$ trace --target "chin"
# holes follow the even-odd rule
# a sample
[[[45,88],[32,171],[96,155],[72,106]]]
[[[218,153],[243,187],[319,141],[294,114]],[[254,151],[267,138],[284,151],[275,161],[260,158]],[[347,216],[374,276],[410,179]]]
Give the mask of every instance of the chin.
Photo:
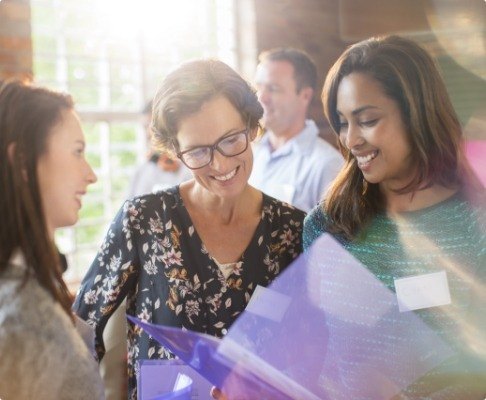
[[[63,222],[63,224],[59,227],[68,227],[73,225],[77,223],[79,219],[79,217],[77,214],[66,218]]]

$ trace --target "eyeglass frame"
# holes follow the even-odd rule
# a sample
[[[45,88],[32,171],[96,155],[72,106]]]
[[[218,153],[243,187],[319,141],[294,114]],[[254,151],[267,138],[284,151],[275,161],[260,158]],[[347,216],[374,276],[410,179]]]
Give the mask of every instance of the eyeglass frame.
[[[214,158],[214,151],[216,150],[222,155],[226,157],[234,157],[239,155],[245,152],[248,148],[250,141],[248,136],[251,130],[250,127],[250,119],[248,119],[247,125],[245,129],[241,131],[235,132],[224,136],[218,139],[214,144],[210,145],[200,146],[196,146],[190,149],[183,151],[178,151],[176,143],[173,144],[176,155],[181,161],[185,166],[192,170],[195,170],[203,168],[210,164]],[[218,147],[220,143],[228,138],[243,133],[246,141],[245,148],[241,152],[231,155],[227,155]],[[195,168],[188,165],[183,159],[183,155],[196,149],[200,149],[201,148],[209,148],[210,152],[210,158],[208,162],[201,166]]]

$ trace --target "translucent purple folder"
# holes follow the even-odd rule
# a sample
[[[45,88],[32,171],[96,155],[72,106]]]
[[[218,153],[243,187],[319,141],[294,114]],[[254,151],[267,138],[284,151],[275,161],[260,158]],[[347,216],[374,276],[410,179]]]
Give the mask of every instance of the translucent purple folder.
[[[181,360],[177,359],[168,360],[164,359],[159,359],[155,360],[140,360],[137,376],[137,400],[212,400],[210,393],[212,384],[205,379],[193,369]],[[185,376],[185,381],[181,381],[181,376]]]
[[[148,333],[212,383],[222,389],[230,399],[389,399],[453,354],[451,350],[425,323],[412,312],[400,312],[395,294],[388,289],[328,235],[323,235],[306,254],[300,257],[267,288],[257,288],[246,310],[233,325],[223,340],[195,332],[150,324],[128,316],[131,321],[139,325]]]

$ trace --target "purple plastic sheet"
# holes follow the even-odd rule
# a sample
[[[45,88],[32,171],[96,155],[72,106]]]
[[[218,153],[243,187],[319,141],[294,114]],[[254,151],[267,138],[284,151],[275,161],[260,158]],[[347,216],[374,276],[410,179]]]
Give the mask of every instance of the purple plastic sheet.
[[[144,323],[131,317],[131,321],[137,323],[156,339],[226,393],[230,399],[349,399],[353,398],[378,400],[391,398],[454,353],[421,319],[411,312],[400,312],[395,294],[388,289],[328,235],[322,235],[308,252],[301,256],[277,278],[269,288],[258,288],[244,312],[233,325],[223,341],[198,333]]]
[[[182,400],[184,399],[211,400],[210,392],[212,384],[181,360],[177,359],[165,360],[140,360],[137,376],[137,390],[138,400],[151,400],[174,399]],[[174,390],[178,377],[182,374],[191,379],[193,383],[178,390]]]

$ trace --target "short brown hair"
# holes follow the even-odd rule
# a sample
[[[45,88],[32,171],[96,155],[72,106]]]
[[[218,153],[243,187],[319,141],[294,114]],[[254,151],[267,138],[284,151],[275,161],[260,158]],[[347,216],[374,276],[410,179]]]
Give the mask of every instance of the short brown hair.
[[[177,146],[177,134],[180,122],[186,117],[199,111],[204,103],[219,95],[224,96],[236,109],[240,114],[243,121],[247,121],[251,129],[256,128],[263,114],[263,110],[256,96],[255,91],[242,77],[226,64],[217,60],[207,59],[209,60],[198,60],[184,63],[166,77],[160,86],[154,99],[152,122],[152,128],[154,132],[154,144],[158,147],[174,153],[174,146]]]
[[[317,70],[314,63],[308,54],[301,50],[286,47],[288,48],[277,48],[268,50],[261,53],[259,57],[259,62],[276,61],[284,61],[290,63],[294,69],[294,77],[296,84],[297,92],[306,87],[311,87],[315,93],[317,86]]]

